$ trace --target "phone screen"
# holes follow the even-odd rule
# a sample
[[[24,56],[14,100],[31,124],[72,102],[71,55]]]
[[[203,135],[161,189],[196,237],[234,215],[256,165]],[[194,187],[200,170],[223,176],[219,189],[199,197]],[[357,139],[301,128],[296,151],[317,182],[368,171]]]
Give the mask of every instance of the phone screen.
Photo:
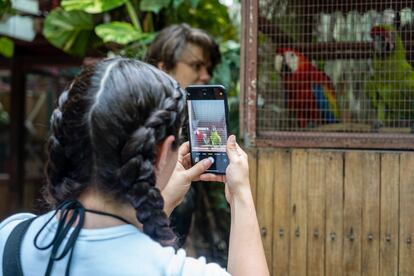
[[[210,157],[213,159],[213,163],[207,172],[219,174],[224,174],[228,165],[228,158],[226,152],[226,144],[228,135],[227,120],[227,100],[225,90],[223,86],[215,86],[191,86],[187,87],[187,105],[189,120],[189,137],[191,149],[191,158],[193,164],[197,163],[204,159]]]

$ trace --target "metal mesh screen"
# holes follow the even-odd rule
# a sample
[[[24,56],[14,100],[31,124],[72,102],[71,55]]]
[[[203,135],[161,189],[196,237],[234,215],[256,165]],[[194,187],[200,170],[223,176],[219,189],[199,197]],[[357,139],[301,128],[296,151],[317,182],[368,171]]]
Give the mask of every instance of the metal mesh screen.
[[[277,0],[258,0],[257,82],[257,131],[317,131],[367,133],[373,132],[412,133],[414,128],[414,43],[413,39],[414,25],[413,1],[367,1]]]

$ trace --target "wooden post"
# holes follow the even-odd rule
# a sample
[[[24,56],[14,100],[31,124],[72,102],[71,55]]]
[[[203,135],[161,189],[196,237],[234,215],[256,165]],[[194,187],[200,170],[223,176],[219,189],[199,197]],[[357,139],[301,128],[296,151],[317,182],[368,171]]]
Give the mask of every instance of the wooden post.
[[[25,174],[24,165],[25,154],[24,150],[25,140],[25,129],[24,125],[25,117],[25,96],[26,82],[23,59],[19,52],[19,48],[16,47],[14,56],[12,61],[11,74],[11,105],[10,140],[11,162],[9,190],[9,194],[8,198],[9,202],[8,206],[10,211],[14,211],[22,207],[23,199],[23,194]]]

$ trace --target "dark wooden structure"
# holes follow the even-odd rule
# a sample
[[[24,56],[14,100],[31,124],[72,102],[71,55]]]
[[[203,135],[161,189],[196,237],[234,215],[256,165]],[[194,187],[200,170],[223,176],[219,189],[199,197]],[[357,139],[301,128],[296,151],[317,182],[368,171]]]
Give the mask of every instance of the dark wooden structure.
[[[33,41],[29,42],[14,39],[15,47],[14,54],[11,60],[0,56],[0,68],[10,70],[11,81],[10,114],[10,171],[6,173],[0,174],[0,219],[11,212],[15,212],[28,206],[32,206],[34,200],[33,195],[38,193],[38,187],[35,188],[25,185],[25,183],[33,183],[33,181],[27,181],[25,174],[25,132],[26,78],[27,74],[35,72],[40,73],[47,74],[47,70],[43,70],[51,67],[56,68],[72,67],[82,65],[83,59],[70,56],[49,44],[41,34],[43,15],[55,7],[59,6],[60,0],[49,1],[39,0],[40,14],[34,17],[38,28],[38,33]],[[30,191],[25,194],[25,190]]]

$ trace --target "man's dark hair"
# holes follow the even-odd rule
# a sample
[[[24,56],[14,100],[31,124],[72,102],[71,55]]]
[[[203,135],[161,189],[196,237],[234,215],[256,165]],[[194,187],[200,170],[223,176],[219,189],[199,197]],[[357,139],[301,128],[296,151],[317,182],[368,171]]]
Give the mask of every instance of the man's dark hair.
[[[187,23],[183,23],[176,25],[172,25],[162,30],[156,37],[148,49],[145,57],[145,61],[157,67],[159,62],[161,62],[165,65],[165,70],[171,70],[175,67],[181,56],[187,44],[190,43],[200,47],[211,63],[211,68],[209,68],[209,72],[211,75],[213,69],[220,61],[221,57],[218,45],[210,35],[204,31],[200,29],[190,27]]]
[[[52,133],[48,141],[48,161],[46,165],[47,183],[45,190],[45,199],[54,207],[66,200],[76,199],[89,187],[95,188],[121,202],[129,203],[136,211],[138,221],[142,223],[144,232],[163,245],[174,245],[176,237],[169,225],[169,220],[163,210],[164,202],[159,189],[155,187],[156,180],[154,167],[156,160],[157,146],[170,135],[176,136],[173,146],[178,147],[178,137],[182,122],[184,106],[184,93],[175,81],[165,73],[151,65],[131,59],[116,58],[103,61],[93,66],[88,67],[74,80],[70,86],[59,98],[58,107],[54,110],[51,121]]]

